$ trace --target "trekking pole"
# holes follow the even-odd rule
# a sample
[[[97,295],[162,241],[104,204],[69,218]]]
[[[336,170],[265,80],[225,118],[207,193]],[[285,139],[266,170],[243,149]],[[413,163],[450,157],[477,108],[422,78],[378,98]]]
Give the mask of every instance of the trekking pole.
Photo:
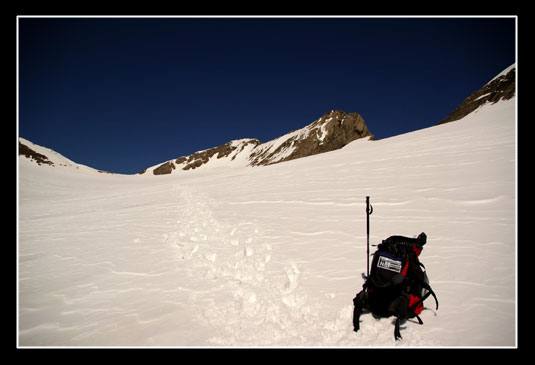
[[[370,257],[369,250],[369,217],[373,212],[373,208],[370,203],[369,200],[369,196],[366,196],[366,204],[367,224],[367,276],[366,276],[368,279],[369,275],[369,255]]]

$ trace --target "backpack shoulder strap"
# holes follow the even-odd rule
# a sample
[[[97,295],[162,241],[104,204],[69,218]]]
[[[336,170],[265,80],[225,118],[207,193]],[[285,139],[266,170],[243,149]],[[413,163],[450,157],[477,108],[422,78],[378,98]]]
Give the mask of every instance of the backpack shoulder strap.
[[[409,311],[414,311],[418,305],[424,301],[431,295],[434,297],[436,304],[436,310],[438,310],[439,304],[436,295],[429,285],[425,282],[420,282],[420,283],[428,292],[420,299],[413,304],[409,309]]]

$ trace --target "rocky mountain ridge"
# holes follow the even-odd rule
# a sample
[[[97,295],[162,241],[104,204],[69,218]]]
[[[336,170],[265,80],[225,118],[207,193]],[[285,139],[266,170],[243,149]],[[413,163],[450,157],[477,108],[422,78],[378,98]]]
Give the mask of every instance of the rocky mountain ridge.
[[[159,175],[172,173],[176,169],[180,169],[185,171],[195,169],[209,162],[212,158],[219,159],[230,159],[230,161],[234,161],[238,155],[244,151],[255,147],[262,143],[255,139],[242,139],[228,142],[222,145],[212,148],[206,150],[198,151],[188,156],[183,156],[176,159],[168,161],[156,167],[151,168],[153,175]],[[146,172],[146,170],[140,171],[140,175]]]
[[[374,139],[363,118],[357,113],[348,113],[338,110],[331,110],[312,123],[305,127],[288,133],[273,140],[263,143],[256,139],[250,138],[230,141],[222,145],[167,161],[143,170],[137,174],[157,175],[178,173],[199,168],[212,167],[232,168],[237,167],[269,165],[339,149],[356,139],[368,137],[370,140]],[[450,114],[436,125],[442,124],[458,120],[473,112],[477,112],[478,108],[488,103],[494,104],[501,100],[508,100],[515,96],[516,88],[516,65],[513,64],[468,97]],[[19,136],[18,143],[18,155],[29,163],[46,167],[71,169],[87,173],[103,173],[106,171],[99,170],[74,162],[52,150],[35,144]]]
[[[493,104],[501,100],[509,100],[515,95],[516,83],[516,64],[513,64],[482,87],[473,93],[468,97],[450,114],[436,125],[442,124],[458,120],[473,112],[481,106],[489,102]]]
[[[225,161],[235,166],[260,166],[273,164],[313,155],[338,149],[357,139],[367,137],[373,138],[363,118],[357,113],[348,113],[338,110],[331,110],[312,123],[305,127],[288,133],[273,140],[263,143],[256,139],[243,139],[231,141],[219,146],[167,161],[162,164],[143,170],[140,174],[149,172],[155,175],[168,174],[183,170],[185,171],[198,168],[205,165],[214,165],[221,164]]]

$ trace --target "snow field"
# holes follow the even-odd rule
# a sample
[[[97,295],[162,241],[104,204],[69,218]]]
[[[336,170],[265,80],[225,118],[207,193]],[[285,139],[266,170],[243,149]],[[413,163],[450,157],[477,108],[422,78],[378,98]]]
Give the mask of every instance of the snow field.
[[[319,313],[307,330],[301,329],[305,345],[346,346],[513,346],[516,340],[516,193],[515,186],[516,172],[514,110],[515,104],[513,100],[486,106],[461,121],[375,142],[358,140],[341,150],[256,170],[246,170],[217,178],[200,174],[191,178],[191,184],[202,186],[218,204],[214,209],[230,221],[250,220],[263,227],[264,237],[279,256],[291,258],[300,270],[299,287],[307,296],[308,304]],[[395,233],[414,237],[424,230],[430,238],[422,254],[432,285],[440,300],[440,309],[435,311],[433,299],[426,303],[427,309],[422,313],[423,327],[410,320],[402,326],[403,342],[393,342],[392,319],[375,320],[370,315],[361,317],[361,331],[355,335],[347,324],[351,322],[352,299],[362,286],[361,273],[365,272],[365,195],[370,195],[375,210],[371,218],[371,243],[375,244]],[[319,335],[318,327],[332,328],[338,322],[333,335]],[[381,338],[373,338],[376,329]]]
[[[317,344],[321,346],[329,335],[329,329],[318,327],[319,309],[318,304],[311,304],[306,294],[299,290],[301,271],[292,259],[285,259],[272,265],[272,244],[267,243],[254,222],[240,221],[237,226],[226,225],[214,218],[210,202],[199,192],[193,193],[183,189],[178,200],[186,202],[186,207],[177,222],[177,231],[173,232],[166,238],[179,247],[179,260],[191,260],[191,276],[201,275],[209,281],[203,285],[209,286],[202,301],[206,302],[197,310],[196,319],[213,327],[217,335],[209,339],[212,344],[219,346],[297,346],[310,345],[310,331],[321,332]],[[347,327],[348,309],[342,326]],[[330,332],[340,330],[335,326]]]
[[[76,179],[63,181],[64,186],[55,188],[56,196],[41,206],[32,205],[32,212],[39,212],[40,218],[28,220],[20,218],[19,276],[20,308],[19,334],[22,344],[63,346],[142,345],[151,343],[151,339],[174,331],[188,321],[190,309],[183,302],[184,296],[189,294],[191,289],[179,280],[184,272],[163,242],[163,232],[169,232],[171,214],[174,208],[168,203],[154,204],[154,201],[165,196],[162,192],[143,189],[125,190],[122,183],[101,190],[102,186],[91,189],[92,184],[83,185],[80,191],[76,191]],[[175,338],[186,342],[192,339],[180,332]],[[21,216],[24,211],[25,194],[21,193]],[[31,239],[36,231],[41,232],[37,238]],[[83,203],[70,199],[76,195]],[[42,235],[42,231],[50,231],[50,235]],[[48,176],[40,175],[41,182]],[[32,202],[40,200],[34,196]],[[147,209],[148,201],[153,204]],[[44,195],[52,190],[46,189]]]
[[[213,346],[336,347],[515,346],[516,340],[516,208],[515,99],[484,107],[459,121],[379,141],[357,140],[340,150],[264,167],[191,171],[180,176],[125,176],[75,173],[46,166],[36,166],[22,157],[19,161],[18,316],[20,346]],[[412,320],[401,324],[402,341],[393,341],[393,318],[377,320],[367,313],[361,317],[361,331],[352,331],[352,298],[360,291],[366,269],[366,232],[365,197],[369,194],[373,208],[370,243],[375,245],[392,234],[415,236],[423,231],[429,237],[421,257],[441,306],[436,312],[433,299],[428,300],[422,316],[423,326]]]

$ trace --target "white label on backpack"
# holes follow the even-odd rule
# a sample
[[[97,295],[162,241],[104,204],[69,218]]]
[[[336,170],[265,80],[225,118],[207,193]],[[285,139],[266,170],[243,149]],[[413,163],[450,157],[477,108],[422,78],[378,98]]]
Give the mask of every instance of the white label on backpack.
[[[384,269],[395,272],[400,273],[402,268],[402,262],[397,260],[392,259],[384,256],[379,256],[379,258],[377,266]]]

